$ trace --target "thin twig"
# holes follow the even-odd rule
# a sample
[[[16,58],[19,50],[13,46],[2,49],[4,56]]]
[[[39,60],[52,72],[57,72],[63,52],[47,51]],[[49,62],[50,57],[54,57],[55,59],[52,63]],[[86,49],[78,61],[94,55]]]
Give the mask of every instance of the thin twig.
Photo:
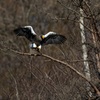
[[[13,79],[15,83],[15,87],[17,100],[20,100],[19,95],[18,88],[16,80],[13,75],[14,74],[11,74],[10,70],[9,72],[9,68],[8,71]]]
[[[95,87],[97,86],[93,86],[95,85],[83,75],[78,71],[70,65],[69,64],[59,60],[47,55],[43,54],[42,55],[42,56],[50,59],[57,62],[67,66],[68,67],[76,73],[83,78],[88,82],[89,82],[90,85],[94,88],[100,98],[100,91]]]
[[[85,16],[84,16],[79,13],[76,11],[68,7],[63,4],[58,0],[56,1],[60,4],[65,8],[69,10],[70,10],[78,15],[81,15],[79,16],[86,18],[90,18]]]
[[[100,97],[100,91],[96,88],[98,87],[94,86],[94,84],[83,75],[78,71],[70,65],[69,64],[62,61],[54,58],[45,54],[41,53],[40,54],[39,56],[41,56],[45,57],[54,61],[62,64],[66,66],[72,70],[76,73],[81,77],[87,81],[95,90],[97,93],[98,97]],[[15,53],[22,55],[30,56],[34,56],[34,54],[27,53],[23,53],[10,49],[8,49],[14,52]]]

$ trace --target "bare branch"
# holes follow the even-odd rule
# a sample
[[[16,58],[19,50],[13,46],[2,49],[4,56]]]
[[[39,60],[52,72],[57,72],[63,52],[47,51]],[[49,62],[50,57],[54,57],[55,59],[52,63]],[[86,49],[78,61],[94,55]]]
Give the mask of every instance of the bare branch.
[[[99,98],[100,96],[100,92],[93,83],[89,80],[83,75],[78,71],[70,65],[69,64],[62,61],[54,58],[45,54],[41,53],[40,54],[39,56],[41,56],[45,57],[54,61],[62,64],[66,66],[72,70],[76,73],[81,77],[87,81],[95,90]],[[9,48],[9,50],[14,52],[15,53],[22,55],[30,56],[34,56],[34,54],[27,53],[23,53],[13,50]]]
[[[68,7],[63,4],[58,0],[57,1],[57,2],[67,9],[70,10],[78,15],[82,16],[80,17],[88,18],[89,19],[91,17],[87,17],[82,15],[76,11],[71,8]]]
[[[11,72],[9,70],[8,68],[8,70],[10,74],[13,79],[15,83],[15,87],[17,100],[20,100],[19,95],[18,88],[16,80],[13,75],[12,73],[11,75]]]

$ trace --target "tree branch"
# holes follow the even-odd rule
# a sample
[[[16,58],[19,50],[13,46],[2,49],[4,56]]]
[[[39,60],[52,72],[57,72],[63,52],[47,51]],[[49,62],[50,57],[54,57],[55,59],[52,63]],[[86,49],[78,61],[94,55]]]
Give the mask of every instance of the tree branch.
[[[13,52],[21,55],[32,56],[41,56],[45,57],[54,61],[62,64],[66,66],[72,70],[77,74],[88,82],[95,90],[98,96],[99,98],[100,96],[100,92],[94,84],[83,75],[78,71],[70,65],[69,64],[57,59],[42,53],[41,51],[40,54],[36,54],[24,53],[16,51],[12,49],[9,48],[7,49]]]
[[[8,71],[13,79],[15,83],[16,96],[17,100],[20,100],[19,95],[18,88],[16,80],[13,75],[14,74],[11,74],[10,70],[9,72],[9,68]]]
[[[58,0],[56,1],[63,6],[65,8],[69,10],[70,10],[78,15],[82,16],[80,17],[88,18],[89,19],[91,17],[84,16],[79,13],[71,8],[68,7],[63,4]]]

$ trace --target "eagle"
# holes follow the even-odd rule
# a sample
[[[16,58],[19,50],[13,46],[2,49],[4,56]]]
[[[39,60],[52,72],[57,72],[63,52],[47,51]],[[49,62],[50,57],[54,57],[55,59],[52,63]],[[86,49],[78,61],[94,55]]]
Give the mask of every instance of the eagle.
[[[65,42],[66,41],[66,37],[62,35],[60,35],[54,32],[48,32],[47,34],[43,35],[37,35],[33,29],[32,26],[23,26],[25,27],[21,27],[14,29],[14,33],[19,36],[25,36],[32,44],[31,43],[30,48],[35,49],[38,51],[40,51],[41,47],[45,45],[52,44],[61,44]]]

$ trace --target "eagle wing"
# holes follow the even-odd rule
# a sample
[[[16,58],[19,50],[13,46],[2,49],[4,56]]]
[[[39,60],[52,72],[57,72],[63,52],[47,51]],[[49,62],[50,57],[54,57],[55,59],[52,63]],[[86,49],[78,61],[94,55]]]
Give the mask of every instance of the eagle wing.
[[[32,34],[30,29],[28,28],[18,28],[14,30],[14,33],[18,35],[19,36],[25,36],[28,40],[32,41],[32,39],[36,36]]]
[[[53,32],[48,32],[45,36],[44,34],[44,38],[41,42],[42,45],[53,44],[61,44],[65,42],[66,41],[66,37],[62,35],[57,34]]]

